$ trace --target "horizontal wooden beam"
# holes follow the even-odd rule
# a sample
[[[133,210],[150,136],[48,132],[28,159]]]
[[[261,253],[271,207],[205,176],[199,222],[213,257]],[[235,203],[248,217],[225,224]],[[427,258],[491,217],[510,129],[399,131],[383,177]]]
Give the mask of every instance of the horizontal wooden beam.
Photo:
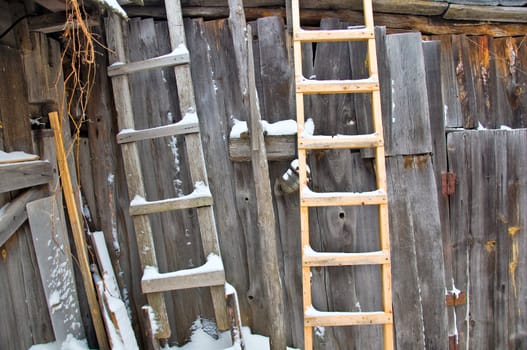
[[[61,11],[37,16],[33,16],[28,18],[28,22],[29,30],[32,31],[41,32],[46,34],[58,32],[62,32],[65,28],[66,24],[66,15],[65,11]],[[100,25],[99,17],[94,16],[90,16],[87,20],[87,24],[91,27],[98,26]]]
[[[41,197],[43,193],[40,189],[33,188],[28,190],[4,206],[1,211],[0,216],[0,246],[4,245],[5,243],[27,219],[26,205],[30,202]]]
[[[527,8],[523,7],[486,6],[466,5],[461,5],[451,4],[443,17],[444,19],[464,20],[485,21],[500,22],[523,23],[527,23]]]
[[[297,138],[296,135],[270,136],[268,134],[265,138],[265,143],[268,161],[276,161],[291,160],[296,158],[296,142]],[[243,138],[229,138],[229,156],[232,161],[239,162],[246,162],[251,160],[251,154],[250,137],[245,137]]]
[[[304,248],[304,252],[303,265],[312,267],[333,266],[343,266],[366,265],[373,265],[390,264],[390,256],[389,251],[384,252],[382,251],[371,252],[353,253],[331,252],[316,252],[309,246]]]
[[[311,307],[305,314],[305,325],[310,327],[319,326],[324,326],[328,327],[333,326],[363,325],[382,324],[391,324],[393,321],[393,315],[389,313],[379,312],[324,312],[315,310]]]
[[[301,194],[300,205],[304,207],[316,207],[339,206],[377,205],[386,204],[387,202],[387,197],[385,192],[380,190],[368,192],[313,192],[306,187]]]
[[[376,26],[387,26],[388,32],[412,30],[432,35],[453,34],[488,35],[496,37],[515,36],[523,36],[527,31],[527,24],[521,23],[490,23],[479,20],[472,21],[452,20],[446,20],[441,17],[442,13],[434,15],[404,14],[402,10],[398,13],[383,13],[376,9],[374,19]],[[345,9],[324,10],[324,9],[312,10],[307,9],[300,12],[302,24],[306,26],[318,26],[322,18],[339,18],[344,21],[358,24],[363,23],[363,15],[361,11]],[[207,19],[227,18],[229,14],[229,7],[208,6],[210,7],[183,7],[183,14],[187,17],[201,17]],[[273,16],[286,17],[285,7],[264,8],[245,7],[245,15],[248,21],[262,17]],[[160,18],[166,18],[165,8],[153,6],[139,7],[135,6],[125,8],[130,17],[138,16]]]
[[[35,186],[49,182],[51,178],[51,164],[47,161],[31,161],[29,162],[0,164],[0,179],[3,179],[0,183],[0,193],[5,192],[12,191],[23,188]]]

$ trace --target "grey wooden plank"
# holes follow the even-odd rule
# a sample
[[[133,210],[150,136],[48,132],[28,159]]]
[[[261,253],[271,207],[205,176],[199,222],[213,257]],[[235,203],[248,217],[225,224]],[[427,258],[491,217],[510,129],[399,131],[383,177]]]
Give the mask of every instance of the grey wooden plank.
[[[441,41],[441,72],[443,108],[444,118],[444,123],[446,128],[456,128],[463,127],[463,116],[459,99],[459,90],[456,75],[455,53],[453,50],[453,36],[449,35],[442,35],[438,36],[432,36],[431,39]]]
[[[441,225],[444,267],[445,273],[445,283],[447,291],[453,291],[452,256],[452,252],[450,236],[448,197],[442,193],[442,175],[448,171],[446,142],[444,105],[442,96],[443,84],[436,83],[441,80],[441,41],[427,41],[423,43],[423,50],[425,61],[425,66],[427,77],[427,87],[433,145],[432,162],[434,168],[438,206]],[[451,307],[446,309],[448,320],[448,336],[455,336],[456,322],[454,308]]]
[[[180,65],[189,63],[189,54],[186,48],[181,47],[167,54],[139,61],[127,63],[115,63],[108,67],[108,75],[110,77],[119,75],[136,73],[136,72],[153,69]]]
[[[460,344],[470,344],[481,348],[522,347],[524,341],[518,328],[527,322],[521,314],[525,306],[518,303],[519,298],[525,298],[525,290],[519,287],[518,281],[525,278],[524,259],[517,250],[520,244],[524,244],[525,236],[521,227],[523,219],[519,213],[525,205],[525,196],[519,189],[525,182],[520,174],[525,168],[527,160],[521,149],[525,144],[525,130],[511,131],[479,131],[454,133],[448,137],[449,153],[449,162],[459,178],[458,190],[451,201],[452,208],[461,214],[452,217],[452,234],[459,234],[462,241],[461,250],[455,256],[458,267],[456,280],[463,280],[464,284],[458,289],[467,288],[468,304],[456,310],[463,315],[470,312],[470,318],[457,324],[461,334]]]
[[[35,186],[46,183],[50,180],[51,172],[51,168],[49,162],[45,161],[32,161],[30,162],[4,164],[0,164],[0,176],[3,180],[0,184],[0,192],[6,192],[29,187]]]
[[[60,218],[54,197],[48,197],[31,202],[27,205],[28,215],[40,273],[45,292],[56,341],[62,342],[66,340],[68,333],[79,339],[84,339],[84,330],[80,314],[71,258],[65,223]]]
[[[387,161],[387,176],[390,216],[390,235],[392,258],[392,272],[393,306],[396,335],[396,344],[398,349],[402,349],[416,347],[425,348],[423,306],[419,301],[420,295],[419,288],[420,282],[418,273],[416,245],[416,234],[411,213],[412,207],[403,181],[407,183],[407,179],[412,177],[412,168],[406,170],[403,157],[389,157]],[[407,156],[412,163],[412,156]]]
[[[227,138],[222,137],[230,132],[231,115],[238,119],[246,119],[241,96],[237,87],[239,85],[237,73],[231,68],[236,66],[232,41],[227,21],[206,22],[195,20],[187,22],[189,49],[191,53],[191,68],[195,84],[197,112],[201,115],[200,122],[206,164],[210,174],[209,178],[211,191],[215,200],[215,213],[217,218],[218,232],[227,279],[240,293],[240,305],[244,324],[249,324],[253,316],[249,306],[250,301],[247,297],[251,264],[247,259],[247,243],[239,209],[240,204],[245,202],[244,198],[235,182],[233,163],[224,161],[228,158],[228,149]],[[248,172],[247,179],[251,176]]]
[[[279,17],[266,17],[257,20],[258,30],[258,37],[260,64],[260,75],[263,86],[273,86],[272,89],[262,89],[262,93],[259,97],[265,108],[265,112],[262,116],[263,119],[272,122],[292,118],[294,104],[290,102],[293,101],[293,74],[291,65],[289,64],[283,19]],[[284,115],[283,106],[289,106],[289,110]]]
[[[383,113],[383,120],[386,156],[398,155],[421,154],[432,152],[432,148],[428,102],[426,86],[426,78],[420,33],[409,33],[407,34],[395,34],[386,36],[386,55],[390,73],[388,83],[383,77],[384,85],[381,81],[381,91],[391,90],[391,103],[383,109],[390,108],[389,118],[386,118],[387,114]],[[407,59],[413,57],[412,61]]]
[[[18,229],[25,221],[27,219],[26,204],[40,197],[43,193],[38,189],[30,189],[17,197],[7,204],[2,207],[0,218],[0,246],[2,246]]]
[[[291,160],[296,158],[296,135],[289,135],[285,136],[265,136],[265,145],[267,152],[267,159],[270,161],[278,161]],[[250,161],[250,143],[249,138],[229,138],[229,158],[233,161]]]

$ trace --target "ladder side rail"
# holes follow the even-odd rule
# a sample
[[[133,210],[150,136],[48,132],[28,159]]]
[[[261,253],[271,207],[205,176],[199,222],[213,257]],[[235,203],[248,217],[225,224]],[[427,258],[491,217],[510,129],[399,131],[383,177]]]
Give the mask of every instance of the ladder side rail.
[[[134,129],[134,123],[133,112],[129,87],[128,77],[124,75],[112,78],[115,107],[117,112],[119,129]],[[125,171],[127,175],[128,194],[132,199],[136,194],[145,197],[145,188],[141,169],[138,149],[136,143],[131,143],[122,145],[122,151]],[[153,237],[150,221],[147,215],[134,217],[133,220],[138,247],[145,247],[148,249],[140,249],[139,254],[142,270],[147,266],[158,267],[154,246]],[[108,45],[114,48],[115,54],[110,54],[110,60],[117,61],[126,61],[126,54],[124,46],[122,27],[122,23],[119,17],[114,14],[110,14],[108,18],[108,27],[113,34],[108,35]],[[161,293],[147,294],[147,300],[156,315],[158,325],[155,336],[161,339],[170,337],[171,332],[169,327],[165,301]]]

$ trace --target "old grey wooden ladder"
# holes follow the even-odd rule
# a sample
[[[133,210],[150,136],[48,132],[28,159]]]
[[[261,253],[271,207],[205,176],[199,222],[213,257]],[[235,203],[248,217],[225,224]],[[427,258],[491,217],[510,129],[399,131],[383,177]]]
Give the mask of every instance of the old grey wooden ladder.
[[[157,339],[167,339],[171,334],[163,292],[181,289],[204,287],[210,287],[218,329],[228,329],[225,295],[225,275],[218,241],[213,209],[213,200],[208,184],[190,69],[190,59],[186,44],[180,1],[170,0],[165,2],[172,53],[138,62],[127,63],[123,37],[122,20],[115,15],[110,15],[107,28],[109,48],[114,51],[110,59],[112,64],[108,68],[108,74],[112,79],[113,90],[120,131],[116,140],[121,143],[129,195],[133,199],[130,205],[129,212],[133,219],[143,274],[141,285],[155,317],[155,325],[151,329]],[[136,141],[184,134],[191,178],[195,186],[194,192],[186,196],[155,201],[145,200],[146,195],[138,150]],[[200,267],[166,273],[159,273],[151,226],[148,214],[196,207],[204,253],[208,261]],[[143,130],[135,130],[128,75],[138,71],[174,66],[177,84],[180,109],[184,115],[181,121],[169,125]]]
[[[363,0],[364,26],[340,30],[305,30],[301,28],[299,0],[292,0],[293,34],[293,47],[295,67],[297,120],[298,130],[298,147],[300,194],[303,298],[304,308],[304,350],[311,350],[313,346],[313,327],[319,326],[323,327],[384,324],[384,349],[393,349],[393,324],[391,282],[391,268],[385,159],[380,97],[372,5],[371,0]],[[311,285],[311,267],[352,266],[354,265],[380,265],[382,276],[382,312],[323,312],[315,309],[312,304]],[[380,250],[366,253],[344,253],[316,252],[311,248],[309,236],[309,208],[329,206],[359,206],[372,205],[378,206]],[[307,184],[306,167],[306,153],[311,150],[332,149],[366,149],[374,149],[377,190],[363,193],[339,192],[316,193],[310,190]],[[373,133],[362,135],[336,136],[308,135],[304,133],[304,94],[339,94],[341,93],[371,93],[373,125]],[[368,79],[352,80],[334,80],[330,81],[307,79],[302,75],[302,43],[327,42],[366,41],[368,46],[367,54],[369,69]]]

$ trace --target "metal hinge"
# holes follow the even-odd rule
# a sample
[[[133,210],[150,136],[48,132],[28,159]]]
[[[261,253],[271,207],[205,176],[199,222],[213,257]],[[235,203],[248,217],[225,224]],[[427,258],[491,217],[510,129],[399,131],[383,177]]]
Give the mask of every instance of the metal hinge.
[[[447,196],[451,195],[455,193],[456,175],[455,173],[449,172],[445,172],[441,174],[442,188],[442,195]]]

